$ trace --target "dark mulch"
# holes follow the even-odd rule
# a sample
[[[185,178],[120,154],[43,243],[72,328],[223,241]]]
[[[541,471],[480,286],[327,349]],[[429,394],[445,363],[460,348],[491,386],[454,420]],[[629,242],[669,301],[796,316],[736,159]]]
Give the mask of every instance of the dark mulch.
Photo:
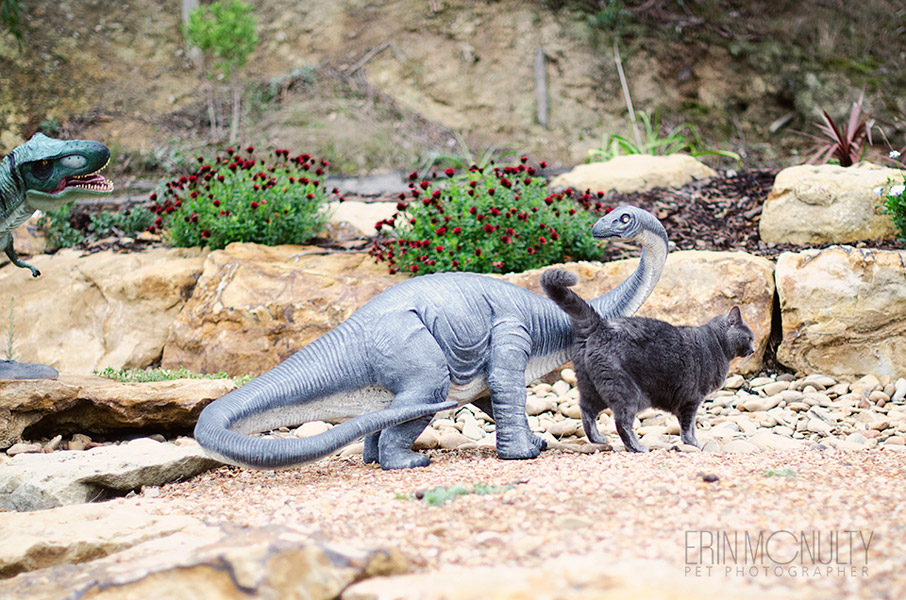
[[[605,195],[603,202],[609,206],[634,205],[645,209],[659,218],[666,228],[669,239],[678,250],[742,251],[772,259],[784,251],[800,252],[804,247],[790,244],[765,243],[760,239],[758,227],[763,205],[772,187],[777,171],[752,169],[692,182],[677,189],[657,189],[623,194],[612,192]],[[867,243],[860,242],[855,246],[887,249],[902,249],[902,243],[892,240]],[[625,245],[606,249],[605,260],[611,260],[633,254]],[[812,246],[821,249],[832,244]]]

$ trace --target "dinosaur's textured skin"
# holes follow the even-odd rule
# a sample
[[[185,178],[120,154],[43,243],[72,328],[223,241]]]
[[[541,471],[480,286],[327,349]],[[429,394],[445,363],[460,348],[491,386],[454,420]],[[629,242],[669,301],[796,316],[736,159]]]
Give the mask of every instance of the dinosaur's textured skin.
[[[15,266],[30,269],[33,276],[37,277],[40,273],[37,269],[19,259],[12,242],[12,231],[39,210],[51,210],[84,196],[111,193],[114,184],[98,173],[108,162],[110,154],[106,146],[97,142],[80,140],[64,141],[51,138],[37,132],[29,141],[13,149],[0,163],[0,247]]]
[[[537,457],[544,443],[530,431],[525,412],[526,384],[571,359],[572,331],[569,318],[549,298],[492,277],[466,273],[446,273],[416,277],[387,289],[355,312],[348,320],[262,376],[205,407],[195,429],[195,437],[210,455],[229,463],[256,468],[283,468],[320,458],[366,434],[364,459],[390,469],[428,465],[429,458],[412,451],[411,445],[437,411],[490,397],[490,406],[496,425],[497,456],[511,460]],[[593,237],[635,240],[644,247],[638,269],[616,288],[590,302],[605,319],[633,314],[658,282],[667,252],[667,236],[659,221],[643,210],[624,206],[599,219],[592,229]],[[246,434],[316,419],[337,419],[353,417],[319,436],[301,439],[264,439]]]

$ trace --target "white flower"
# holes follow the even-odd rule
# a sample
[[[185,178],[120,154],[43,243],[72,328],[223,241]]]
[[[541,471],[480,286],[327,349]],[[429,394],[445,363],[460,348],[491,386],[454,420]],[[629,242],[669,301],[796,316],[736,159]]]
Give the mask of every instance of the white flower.
[[[899,196],[903,195],[904,191],[906,191],[906,185],[897,185],[891,187],[889,191],[889,195],[894,196]]]
[[[880,186],[873,188],[872,193],[877,196],[882,198],[885,194],[885,188],[881,186]]]
[[[888,155],[890,159],[895,159],[899,158],[901,155],[900,151],[895,150],[891,150]]]

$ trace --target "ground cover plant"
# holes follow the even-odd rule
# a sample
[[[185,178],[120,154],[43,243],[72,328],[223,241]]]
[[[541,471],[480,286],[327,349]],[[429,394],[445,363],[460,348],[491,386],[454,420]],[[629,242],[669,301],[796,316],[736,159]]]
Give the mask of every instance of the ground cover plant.
[[[302,244],[314,237],[326,224],[328,217],[328,194],[325,183],[329,161],[318,161],[307,153],[291,157],[288,149],[278,149],[273,152],[274,161],[270,165],[267,157],[255,155],[254,146],[247,146],[242,152],[229,148],[209,162],[198,156],[199,167],[192,173],[172,179],[151,196],[151,211],[158,216],[148,230],[153,233],[162,232],[171,244],[178,247],[207,246],[219,250],[232,242],[253,242],[267,245]]]
[[[399,271],[414,274],[455,271],[486,273],[501,273],[522,271],[569,260],[592,260],[600,257],[600,249],[588,233],[595,220],[606,211],[598,196],[569,189],[551,194],[538,169],[527,165],[527,157],[522,157],[517,165],[480,167],[472,166],[466,173],[458,174],[451,168],[445,169],[446,181],[419,180],[417,172],[410,173],[409,194],[400,194],[396,214],[375,224],[378,235],[370,251],[377,261],[387,262],[390,274]],[[547,166],[543,162],[539,165],[542,170]]]

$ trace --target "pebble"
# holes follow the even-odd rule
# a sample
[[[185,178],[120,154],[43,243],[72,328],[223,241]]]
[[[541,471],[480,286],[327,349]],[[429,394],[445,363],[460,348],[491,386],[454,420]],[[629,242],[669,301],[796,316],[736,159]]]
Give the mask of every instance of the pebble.
[[[778,405],[781,401],[781,398],[778,394],[770,397],[758,397],[752,396],[745,400],[742,406],[747,412],[753,412],[766,411]]]
[[[444,449],[454,449],[466,444],[472,443],[474,441],[456,431],[450,431],[443,433],[439,436],[439,446]]]
[[[39,453],[43,452],[44,448],[43,444],[20,442],[13,445],[6,450],[6,454],[9,456],[15,456],[19,454],[35,453]]]
[[[88,436],[83,434],[75,433],[72,437],[68,444],[68,450],[74,450],[79,451],[84,450],[92,443],[92,439]]]
[[[332,425],[323,421],[311,421],[303,424],[292,431],[292,436],[299,438],[305,438],[310,437],[324,433],[331,429]]]

